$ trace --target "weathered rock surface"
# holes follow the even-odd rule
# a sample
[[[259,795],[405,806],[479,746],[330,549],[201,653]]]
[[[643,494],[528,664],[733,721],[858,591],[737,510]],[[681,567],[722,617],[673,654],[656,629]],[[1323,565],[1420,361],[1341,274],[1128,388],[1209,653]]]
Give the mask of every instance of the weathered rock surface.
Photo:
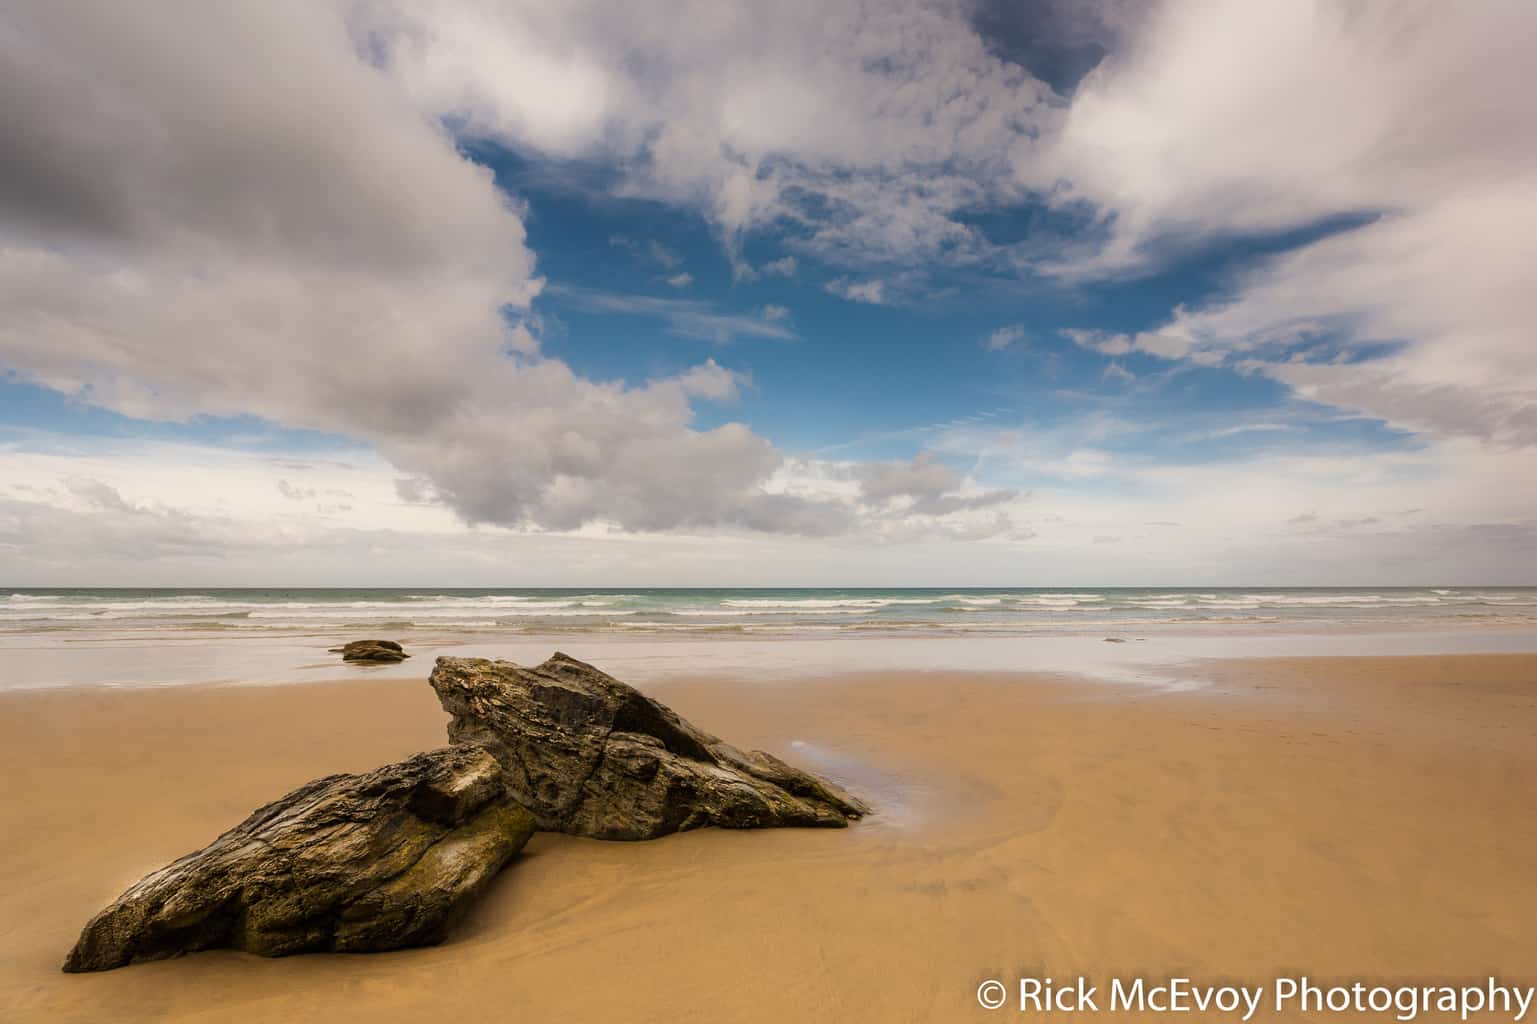
[[[526,842],[534,829],[534,818],[508,795],[497,759],[471,744],[426,752],[362,775],[335,775],[316,780],[261,808],[208,846],[145,877],[87,924],[63,968],[70,972],[94,971],[216,947],[230,947],[271,957],[310,951],[373,951],[439,942],[467,904]]]
[[[508,792],[534,814],[540,828],[608,839],[643,839],[707,825],[737,828],[788,826],[843,826],[869,812],[865,805],[832,785],[762,752],[743,752],[689,724],[665,706],[587,664],[559,653],[533,669],[503,661],[450,657],[439,658],[429,680],[451,720],[450,741],[484,746],[502,763]]]
[[[342,646],[329,649],[331,653],[342,653],[344,661],[385,662],[400,662],[410,657],[398,642],[387,640],[361,640],[347,643]]]

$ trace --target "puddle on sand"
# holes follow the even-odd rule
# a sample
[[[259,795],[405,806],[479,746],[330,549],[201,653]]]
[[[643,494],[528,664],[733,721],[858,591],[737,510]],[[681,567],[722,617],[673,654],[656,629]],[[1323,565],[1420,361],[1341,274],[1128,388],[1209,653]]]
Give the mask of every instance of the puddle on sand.
[[[931,815],[924,812],[923,805],[932,803],[938,797],[934,787],[915,783],[892,772],[883,770],[867,761],[832,748],[802,740],[790,740],[794,762],[836,783],[872,806],[874,812],[865,820],[872,824],[905,830],[918,829]]]

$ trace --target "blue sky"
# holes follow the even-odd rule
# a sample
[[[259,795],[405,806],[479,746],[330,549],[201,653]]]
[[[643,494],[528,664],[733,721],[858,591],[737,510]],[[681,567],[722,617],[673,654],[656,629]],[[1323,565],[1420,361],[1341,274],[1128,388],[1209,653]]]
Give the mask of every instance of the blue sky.
[[[752,246],[758,263],[794,256],[795,275],[741,281],[706,223],[656,204],[525,186],[507,183],[528,204],[530,240],[550,284],[534,308],[542,319],[544,349],[587,376],[636,382],[677,373],[709,357],[746,375],[753,383],[730,408],[703,408],[701,426],[737,418],[790,451],[810,454],[834,450],[849,458],[910,459],[923,450],[937,428],[953,421],[984,415],[997,426],[1041,430],[1096,414],[1136,421],[1139,430],[1106,443],[1123,457],[1202,462],[1242,459],[1277,450],[1362,453],[1413,446],[1413,436],[1376,420],[1341,416],[1339,410],[1307,403],[1273,379],[1229,367],[1174,366],[1148,355],[1105,356],[1075,344],[1061,332],[1076,328],[1133,333],[1157,328],[1176,305],[1199,305],[1219,295],[1232,275],[1286,243],[1222,240],[1134,280],[1059,284],[955,274],[920,286],[935,292],[878,304],[832,295],[826,287],[844,273],[795,252],[769,231]],[[716,336],[689,316],[755,321],[776,306],[784,318],[766,322],[787,336],[757,336],[723,322]]]
[[[419,5],[336,3],[293,14],[240,3],[195,15],[196,57],[153,29],[172,7],[132,24],[86,24],[47,4],[6,14],[16,54],[0,84],[33,101],[0,117],[37,158],[0,178],[0,579],[25,583],[925,584],[1529,582],[1537,566],[1531,252],[1537,120],[1517,70],[1529,9],[1366,6],[1353,18],[1328,4],[793,4],[765,23],[744,6],[679,4],[671,29],[587,8],[470,0]]]

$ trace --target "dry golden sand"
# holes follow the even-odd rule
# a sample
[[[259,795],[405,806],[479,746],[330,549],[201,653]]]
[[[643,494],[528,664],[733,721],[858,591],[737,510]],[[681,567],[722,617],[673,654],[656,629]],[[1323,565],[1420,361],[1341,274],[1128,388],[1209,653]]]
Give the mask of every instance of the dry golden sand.
[[[208,841],[258,805],[321,773],[365,769],[442,742],[444,719],[424,682],[368,681],[270,687],[40,693],[0,696],[0,1020],[167,1021],[897,1021],[1022,1019],[977,1008],[973,993],[984,977],[1180,974],[1253,983],[1300,971],[1318,978],[1423,981],[1501,977],[1537,984],[1537,655],[1223,662],[1189,667],[1209,688],[1171,694],[1061,678],[927,673],[753,684],[707,679],[666,682],[652,691],[707,729],[814,767],[838,764],[886,813],[845,832],[697,832],[634,845],[539,835],[446,946],[381,955],[261,959],[223,951],[81,977],[57,971],[82,922],[141,874]]]

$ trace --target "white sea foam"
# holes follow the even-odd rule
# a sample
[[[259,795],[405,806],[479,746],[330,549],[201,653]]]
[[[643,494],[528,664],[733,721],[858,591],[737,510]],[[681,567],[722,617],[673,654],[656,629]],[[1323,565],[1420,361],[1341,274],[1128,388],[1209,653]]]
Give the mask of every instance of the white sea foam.
[[[674,609],[653,613],[671,616],[694,617],[724,617],[777,616],[786,617],[800,615],[855,615],[871,612],[871,608],[863,606],[845,607],[794,608],[786,607],[766,607],[751,608]]]
[[[727,599],[720,602],[723,607],[734,608],[802,610],[812,611],[816,610],[849,608],[868,609],[899,605],[928,605],[938,603],[939,598],[858,598],[854,599],[806,599],[784,600],[760,599]]]
[[[361,629],[504,630],[510,633],[653,630],[657,633],[713,630],[794,633],[885,630],[902,633],[1007,632],[1026,634],[1043,629],[1080,630],[1130,628],[1142,625],[1293,622],[1332,627],[1359,623],[1417,628],[1422,625],[1537,623],[1537,588],[1445,588],[1356,590],[1274,590],[928,591],[657,591],[645,594],[550,591],[502,593],[412,593],[381,591],[240,591],[191,593],[88,591],[68,593],[13,592],[0,601],[0,632],[6,635],[135,636],[202,630],[263,635]]]

